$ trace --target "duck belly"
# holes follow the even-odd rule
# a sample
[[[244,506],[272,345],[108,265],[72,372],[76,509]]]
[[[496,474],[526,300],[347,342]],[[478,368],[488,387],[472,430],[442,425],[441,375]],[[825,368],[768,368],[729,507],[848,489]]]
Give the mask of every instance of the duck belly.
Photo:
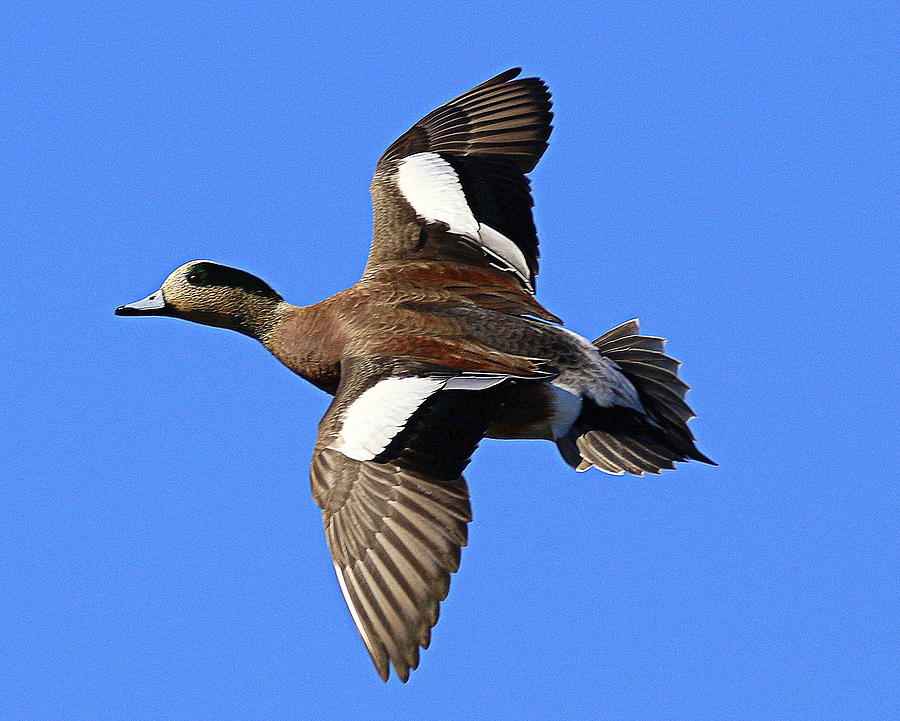
[[[530,382],[516,384],[498,417],[487,430],[485,437],[499,439],[531,439],[554,440],[570,428],[581,412],[582,402],[580,397],[549,382],[538,383]]]

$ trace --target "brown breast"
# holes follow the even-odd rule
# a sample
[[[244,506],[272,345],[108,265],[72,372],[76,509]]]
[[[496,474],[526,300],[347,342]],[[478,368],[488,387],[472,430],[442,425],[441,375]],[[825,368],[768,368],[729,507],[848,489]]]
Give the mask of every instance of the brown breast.
[[[501,352],[470,337],[463,319],[447,313],[429,313],[427,306],[446,308],[476,306],[511,315],[531,315],[551,320],[556,319],[503,273],[461,264],[410,261],[380,267],[370,271],[354,286],[312,306],[287,306],[280,320],[264,344],[286,366],[326,392],[335,393],[340,377],[340,361],[345,357],[374,355],[415,358],[424,362],[467,371],[505,372],[518,375],[531,374],[535,369],[530,359]]]

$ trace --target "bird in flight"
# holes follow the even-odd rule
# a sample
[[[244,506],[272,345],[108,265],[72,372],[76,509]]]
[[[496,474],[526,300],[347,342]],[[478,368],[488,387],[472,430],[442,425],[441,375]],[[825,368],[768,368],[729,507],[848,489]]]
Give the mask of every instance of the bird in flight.
[[[462,472],[482,438],[553,440],[566,463],[580,471],[595,467],[611,475],[657,473],[689,459],[713,463],[696,448],[687,421],[695,416],[683,399],[689,387],[676,375],[680,363],[664,353],[664,339],[640,334],[637,320],[629,320],[592,342],[568,330],[534,298],[539,254],[528,175],[543,155],[552,129],[550,93],[540,78],[520,78],[518,67],[502,73],[430,112],[389,146],[377,164],[371,186],[375,233],[362,279],[350,288],[311,306],[294,306],[262,280],[242,270],[204,260],[188,262],[172,272],[156,293],[115,310],[121,316],[168,316],[235,330],[259,340],[283,365],[335,397],[321,421],[311,463],[312,495],[322,510],[325,533],[343,597],[381,679],[388,680],[391,664],[403,682],[419,664],[419,647],[426,648],[466,540],[471,505]]]

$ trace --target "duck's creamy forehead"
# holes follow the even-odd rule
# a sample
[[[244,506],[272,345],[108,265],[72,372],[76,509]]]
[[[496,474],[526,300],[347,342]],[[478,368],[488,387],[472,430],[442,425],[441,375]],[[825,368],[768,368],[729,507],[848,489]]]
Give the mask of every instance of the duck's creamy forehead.
[[[196,259],[188,262],[177,268],[175,272],[185,270],[195,265],[202,263],[206,263],[216,265],[220,265],[215,261],[204,259]]]
[[[185,263],[173,270],[166,279],[166,282],[173,281],[183,281],[184,277],[188,271],[195,266],[202,263],[217,264],[214,260],[193,260]]]

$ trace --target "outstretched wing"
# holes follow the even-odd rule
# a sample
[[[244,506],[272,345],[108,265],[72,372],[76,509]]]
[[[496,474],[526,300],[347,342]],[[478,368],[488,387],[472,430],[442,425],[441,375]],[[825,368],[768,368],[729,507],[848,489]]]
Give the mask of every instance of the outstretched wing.
[[[375,215],[374,236],[367,267],[370,271],[384,263],[400,259],[445,260],[494,267],[514,275],[530,293],[538,270],[538,241],[531,211],[533,204],[526,174],[532,170],[546,149],[551,129],[550,95],[544,82],[536,78],[517,79],[519,68],[506,71],[431,112],[393,143],[378,162],[371,187]]]
[[[326,535],[343,596],[380,676],[387,681],[390,663],[404,682],[419,662],[419,647],[427,647],[438,616],[438,605],[448,594],[450,574],[458,570],[461,546],[467,545],[467,523],[471,518],[467,487],[461,474],[491,421],[503,406],[510,376],[494,374],[465,375],[401,358],[350,359],[342,364],[341,381],[334,400],[321,423],[311,467],[312,493],[322,510]]]

